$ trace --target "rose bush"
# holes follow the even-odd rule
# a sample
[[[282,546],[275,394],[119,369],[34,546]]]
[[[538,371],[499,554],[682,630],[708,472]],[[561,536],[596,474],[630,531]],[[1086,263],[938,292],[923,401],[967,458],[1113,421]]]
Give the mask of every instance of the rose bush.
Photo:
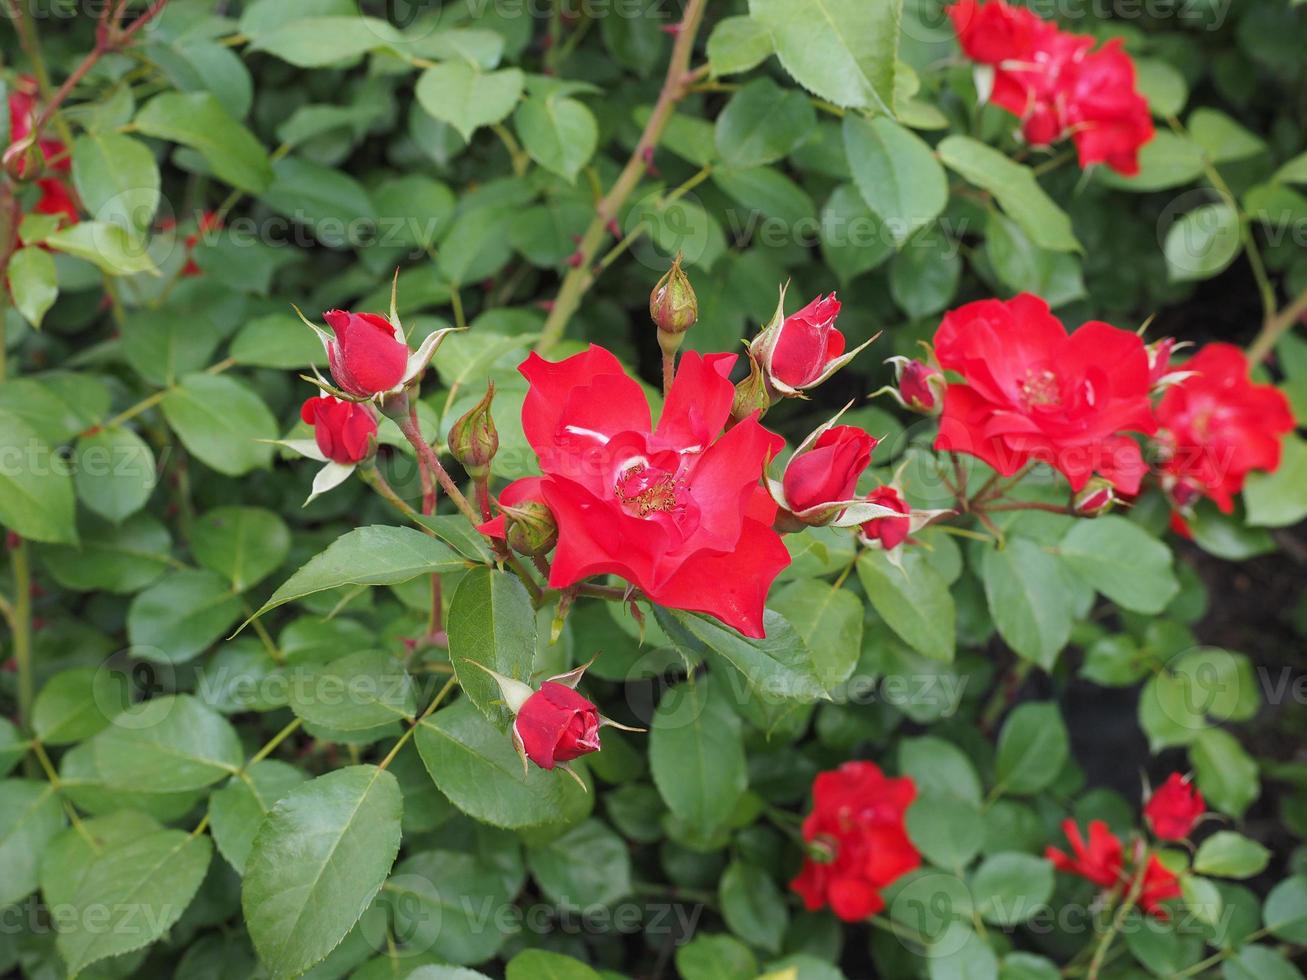
[[[17,976],[647,980],[1299,978],[1307,931],[1302,562],[1307,501],[1307,346],[1298,325],[1307,312],[1307,156],[1300,106],[1307,9],[1286,0],[1169,4],[906,0],[654,0],[631,4],[454,0],[3,0],[0,135],[0,516],[6,557],[0,588],[0,974]]]

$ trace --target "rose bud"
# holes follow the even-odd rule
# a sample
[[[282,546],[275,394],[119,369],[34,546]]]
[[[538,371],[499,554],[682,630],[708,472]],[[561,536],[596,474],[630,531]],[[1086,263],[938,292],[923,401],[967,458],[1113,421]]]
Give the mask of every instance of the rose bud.
[[[762,371],[758,363],[750,354],[748,358],[750,369],[749,375],[735,386],[730,419],[733,424],[755,415],[760,420],[770,408],[771,400]]]
[[[911,509],[896,488],[887,485],[872,491],[866,498],[869,502],[885,507],[905,515],[901,518],[888,517],[869,520],[860,525],[859,537],[864,545],[889,551],[896,548],[906,540],[911,531]]]
[[[1093,518],[1108,513],[1113,507],[1117,500],[1115,489],[1109,481],[1101,477],[1092,477],[1075,496],[1073,503],[1073,510],[1078,516]]]
[[[673,352],[680,344],[680,336],[690,329],[698,320],[698,310],[697,297],[688,278],[681,267],[682,256],[678,254],[669,270],[659,281],[650,295],[650,315],[659,332],[661,345],[666,349],[669,343]]]
[[[866,344],[851,352],[845,353],[846,342],[844,336],[834,325],[842,307],[834,293],[824,297],[819,296],[797,312],[788,317],[783,316],[784,294],[782,290],[780,303],[772,320],[749,345],[750,354],[761,364],[766,381],[772,390],[782,396],[795,396],[820,384],[851,360]]]
[[[918,360],[898,356],[887,360],[895,365],[896,386],[888,390],[905,409],[927,415],[938,415],[942,411],[944,390],[947,386],[943,373],[937,368]]]
[[[1144,815],[1156,836],[1163,840],[1182,840],[1188,837],[1193,828],[1206,809],[1204,798],[1188,778],[1178,773],[1172,773],[1164,784],[1152,794],[1143,809]]]
[[[332,309],[323,315],[335,337],[327,346],[330,370],[335,381],[343,391],[362,399],[396,388],[404,377],[409,357],[409,349],[401,334],[386,317],[371,313],[357,314]]]
[[[808,448],[797,451],[789,462],[783,475],[782,482],[787,509],[805,525],[822,526],[835,519],[846,504],[854,495],[858,479],[869,465],[878,440],[854,426],[841,425],[826,428]]]
[[[491,463],[499,447],[499,438],[491,412],[494,390],[494,382],[489,380],[486,393],[482,400],[454,423],[449,433],[448,442],[450,451],[472,479],[484,479],[489,473]]]
[[[527,500],[517,505],[500,504],[505,518],[505,539],[512,550],[530,557],[544,557],[554,548],[558,539],[558,528],[552,512],[546,505],[538,501]]]
[[[473,660],[465,660],[491,676],[497,683],[505,703],[515,716],[511,731],[514,746],[522,760],[524,774],[528,772],[528,760],[547,770],[562,768],[585,789],[585,784],[567,763],[583,755],[600,750],[599,729],[605,726],[636,732],[644,730],[621,725],[601,715],[594,704],[574,690],[592,661],[564,674],[554,676],[543,682],[539,690],[533,690],[529,685],[498,673]]]
[[[304,422],[313,426],[316,445],[327,460],[344,465],[353,465],[373,455],[376,446],[377,424],[370,411],[357,403],[341,401],[329,396],[314,396],[304,402],[301,409],[301,417]]]

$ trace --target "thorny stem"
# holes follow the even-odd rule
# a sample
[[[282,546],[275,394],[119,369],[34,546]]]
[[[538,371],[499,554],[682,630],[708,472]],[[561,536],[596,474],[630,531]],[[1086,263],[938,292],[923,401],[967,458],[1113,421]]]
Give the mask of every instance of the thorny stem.
[[[675,351],[664,350],[662,353],[662,383],[664,399],[668,398],[672,389],[675,375]]]
[[[415,412],[402,419],[398,424],[402,432],[417,452],[420,464],[425,464],[460,512],[475,526],[482,523],[476,512],[440,462],[434,451],[418,428]]]
[[[537,352],[546,353],[560,340],[587,287],[590,266],[599,248],[609,233],[609,226],[646,171],[649,160],[676,106],[688,90],[687,81],[692,80],[689,63],[707,0],[688,0],[676,34],[676,39],[661,91],[643,131],[623,169],[606,195],[598,202],[595,215],[578,245],[579,263],[567,272],[536,345]]]
[[[487,522],[491,520],[493,514],[491,506],[491,497],[489,487],[489,473],[475,479],[475,485],[477,501],[483,520]]]

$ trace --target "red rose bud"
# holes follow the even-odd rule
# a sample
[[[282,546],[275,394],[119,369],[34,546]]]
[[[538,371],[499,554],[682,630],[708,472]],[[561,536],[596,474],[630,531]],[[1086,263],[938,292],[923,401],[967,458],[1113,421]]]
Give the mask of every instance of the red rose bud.
[[[911,522],[910,518],[911,508],[893,486],[883,486],[871,492],[866,498],[869,502],[893,509],[905,515],[903,518],[884,518],[872,519],[860,525],[859,536],[863,543],[870,547],[878,547],[888,551],[893,550],[906,540],[910,532]]]
[[[696,323],[698,318],[697,297],[688,278],[681,267],[682,256],[678,253],[671,267],[658,282],[650,296],[650,316],[657,328],[659,344],[665,354],[673,354],[681,345],[682,335]]]
[[[341,401],[331,396],[316,396],[308,399],[302,404],[301,417],[304,422],[313,426],[316,445],[328,460],[345,465],[355,464],[373,455],[376,446],[377,424],[370,411],[358,403]]]
[[[454,423],[449,433],[448,442],[450,451],[473,479],[481,479],[489,474],[491,463],[499,447],[499,439],[491,411],[494,392],[494,382],[489,381],[485,395],[481,401]]]
[[[895,364],[898,397],[905,408],[927,415],[937,415],[941,412],[946,381],[941,371],[921,361],[900,357],[891,359]]]
[[[1114,487],[1110,482],[1100,477],[1094,477],[1074,496],[1073,507],[1075,513],[1083,517],[1097,517],[1107,513],[1112,509],[1117,499]]]
[[[796,452],[787,465],[782,480],[785,502],[793,515],[809,527],[830,524],[853,497],[858,479],[869,465],[877,440],[862,430],[852,426],[841,425],[825,429],[810,447]]]
[[[800,310],[765,330],[754,342],[768,378],[785,395],[809,389],[824,381],[832,373],[831,366],[845,353],[846,343],[844,336],[835,326],[842,306],[834,294],[819,296]]]
[[[1182,889],[1178,877],[1164,866],[1157,855],[1152,855],[1145,867],[1137,902],[1145,912],[1163,921],[1167,920],[1169,916],[1162,903],[1181,897]]]
[[[1172,773],[1164,784],[1152,794],[1143,809],[1144,815],[1156,836],[1163,840],[1181,840],[1186,839],[1206,808],[1205,800],[1189,779],[1179,773]]]
[[[552,512],[547,505],[537,501],[528,500],[516,505],[500,504],[505,517],[505,538],[508,545],[515,551],[530,557],[544,557],[554,548],[558,540],[558,528]]]
[[[1057,870],[1080,876],[1104,888],[1112,887],[1120,878],[1123,861],[1123,846],[1121,840],[1111,832],[1105,822],[1096,820],[1090,822],[1088,843],[1083,839],[1074,819],[1067,818],[1061,825],[1074,855],[1070,856],[1051,846],[1046,849],[1045,855]]]
[[[914,781],[909,777],[889,778],[872,762],[856,761],[817,775],[813,785],[813,808],[802,824],[802,834],[810,849],[801,870],[790,885],[811,912],[828,905],[837,917],[850,922],[863,920],[885,908],[881,891],[921,865],[921,858],[905,830],[905,815],[917,795]]]
[[[522,706],[514,723],[514,732],[522,744],[526,757],[544,769],[553,769],[557,764],[567,762],[600,749],[599,731],[600,719],[596,706],[586,698],[562,683],[547,680]]]
[[[335,334],[326,344],[331,373],[340,389],[359,398],[368,398],[378,393],[393,390],[404,379],[409,359],[409,349],[401,334],[386,317],[376,314],[357,314],[333,309],[324,314],[324,318]]]

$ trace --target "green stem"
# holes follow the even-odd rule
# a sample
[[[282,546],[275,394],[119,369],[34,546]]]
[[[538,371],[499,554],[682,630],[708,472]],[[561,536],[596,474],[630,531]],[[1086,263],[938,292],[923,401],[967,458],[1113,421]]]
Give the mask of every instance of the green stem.
[[[1266,322],[1248,350],[1248,359],[1252,365],[1257,365],[1266,359],[1282,335],[1292,328],[1307,311],[1307,287],[1290,304]]]
[[[302,723],[299,718],[295,718],[285,726],[258,750],[242,768],[241,773],[246,772],[254,766],[265,759],[288,738],[298,730]]]
[[[378,765],[378,769],[385,770],[392,763],[394,759],[420,726],[437,708],[457,683],[457,677],[452,675],[422,713],[402,735],[387,755]]]
[[[1108,953],[1115,939],[1124,926],[1127,917],[1134,907],[1142,890],[1146,869],[1150,856],[1150,850],[1145,848],[1136,863],[1135,877],[1115,915],[1109,929],[1099,942],[1087,971],[1087,980],[1097,980]]]
[[[397,420],[401,431],[413,446],[418,455],[419,461],[427,466],[460,512],[475,526],[483,522],[440,462],[434,451],[420,431],[414,416],[410,415]]]

